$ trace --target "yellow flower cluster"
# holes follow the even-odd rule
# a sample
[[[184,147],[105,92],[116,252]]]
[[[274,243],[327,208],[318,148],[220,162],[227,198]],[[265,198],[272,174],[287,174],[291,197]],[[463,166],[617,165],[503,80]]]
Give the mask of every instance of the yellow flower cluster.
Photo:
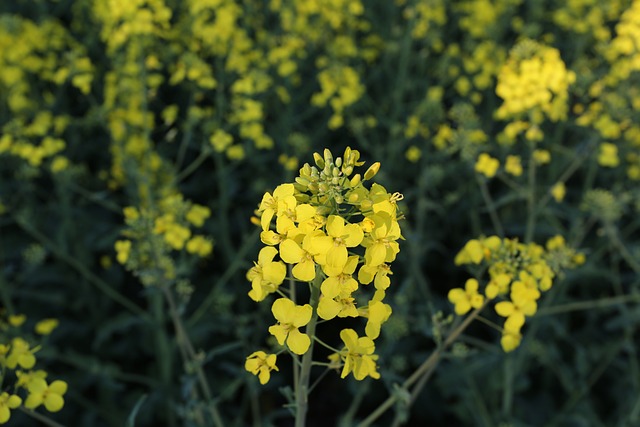
[[[143,268],[159,267],[164,273],[164,279],[174,279],[176,274],[174,265],[169,253],[182,250],[202,258],[210,255],[213,249],[213,240],[203,235],[193,233],[191,228],[200,228],[211,214],[211,210],[207,207],[184,200],[183,196],[179,194],[173,194],[160,200],[156,209],[142,207],[138,208],[131,206],[124,209],[125,222],[128,227],[121,233],[126,239],[116,241],[114,246],[116,253],[116,258],[119,263],[136,272]],[[142,281],[146,286],[153,283]],[[141,277],[151,280],[146,274]]]
[[[607,24],[618,19],[626,6],[627,0],[612,0],[607,3],[606,7],[602,7],[602,3],[597,0],[567,0],[566,2],[558,3],[558,9],[554,10],[552,16],[553,22],[561,28],[579,34],[588,34],[594,39],[599,42],[605,42],[611,39],[611,32]]]
[[[640,65],[640,1],[633,1],[629,8],[625,10],[615,28],[616,36],[602,45],[602,54],[610,68],[604,76],[592,82],[587,93],[593,99],[586,108],[580,104],[577,112],[580,114],[576,122],[582,126],[595,128],[602,138],[597,160],[602,167],[615,168],[626,162],[626,176],[632,180],[640,180],[640,126],[629,116],[628,111],[634,111],[640,108],[640,92],[635,81]]]
[[[454,11],[461,13],[463,15],[459,20],[460,28],[464,30],[474,38],[481,39],[489,37],[496,27],[496,23],[502,20],[508,19],[508,16],[513,14],[523,0],[502,0],[498,1],[482,0],[466,0],[455,4],[453,7]]]
[[[546,242],[546,249],[534,243],[525,244],[513,239],[502,239],[497,236],[491,236],[486,238],[469,240],[456,256],[455,265],[472,264],[483,264],[488,267],[489,281],[484,288],[484,296],[480,293],[478,280],[469,278],[464,289],[456,288],[449,291],[448,300],[455,305],[455,313],[462,316],[473,308],[478,309],[483,306],[485,296],[489,301],[498,298],[504,299],[495,305],[496,314],[506,319],[502,331],[501,345],[505,352],[512,351],[519,346],[522,337],[521,330],[527,317],[533,316],[537,310],[537,302],[542,293],[550,289],[554,278],[562,269],[571,268],[584,263],[584,256],[572,249],[567,247],[562,236],[555,236]]]
[[[328,149],[322,155],[314,153],[315,166],[304,165],[294,183],[281,184],[271,193],[265,193],[257,211],[262,229],[261,240],[266,246],[260,251],[257,263],[247,272],[247,278],[251,283],[250,297],[256,301],[263,301],[269,294],[278,293],[281,297],[272,304],[272,311],[277,323],[268,329],[279,343],[295,354],[302,355],[308,351],[314,337],[298,330],[318,317],[324,320],[349,317],[366,317],[365,335],[361,337],[352,329],[343,329],[340,335],[346,347],[331,356],[335,366],[342,366],[342,378],[353,372],[355,378],[360,380],[368,376],[378,378],[379,374],[376,369],[373,340],[379,337],[381,325],[388,320],[392,308],[383,302],[392,272],[390,266],[399,251],[398,240],[402,238],[397,213],[397,202],[403,198],[399,193],[389,194],[384,187],[374,183],[369,190],[363,184],[375,176],[381,164],[375,163],[362,175],[353,173],[355,168],[363,165],[358,151],[347,148],[342,157],[335,158]],[[246,367],[264,383],[269,378],[265,372],[275,368],[275,359],[258,352],[248,358]],[[307,283],[311,290],[310,304],[298,305],[294,302],[295,282]],[[282,285],[287,275],[287,265],[290,269],[292,286],[288,291]],[[373,283],[375,290],[372,296],[366,297],[361,287]]]
[[[11,419],[11,411],[22,406],[27,409],[34,410],[41,406],[50,412],[59,412],[65,404],[63,396],[67,390],[67,383],[61,380],[47,381],[47,372],[35,368],[37,361],[36,352],[41,349],[41,345],[32,345],[33,340],[20,329],[27,319],[25,315],[6,315],[4,309],[0,309],[1,314],[0,321],[0,366],[3,383],[13,382],[12,387],[5,387],[0,396],[0,424],[6,424]],[[35,323],[34,332],[39,335],[49,335],[57,326],[59,322],[55,319],[45,319]]]
[[[65,147],[64,133],[70,121],[70,117],[53,112],[58,110],[55,105],[57,101],[52,94],[52,88],[61,88],[68,83],[85,94],[89,93],[93,77],[91,64],[82,46],[72,38],[66,29],[56,21],[48,20],[36,24],[29,20],[15,16],[3,15],[0,19],[0,104],[8,108],[8,120],[4,122],[0,121],[0,155],[7,154],[23,159],[31,166],[36,167],[46,164],[54,174],[68,167],[68,159],[61,154]]]
[[[499,72],[496,93],[504,102],[496,112],[496,118],[501,119],[514,119],[525,118],[535,124],[540,124],[545,118],[556,121],[566,118],[567,112],[568,88],[574,82],[576,77],[574,72],[567,70],[558,50],[538,43],[531,40],[526,39],[517,43],[510,52],[507,61]]]

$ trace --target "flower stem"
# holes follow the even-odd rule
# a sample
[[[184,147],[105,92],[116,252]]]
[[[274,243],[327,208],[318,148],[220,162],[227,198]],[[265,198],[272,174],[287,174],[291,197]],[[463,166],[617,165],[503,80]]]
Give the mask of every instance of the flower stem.
[[[306,334],[310,336],[311,340],[311,344],[308,350],[303,356],[296,391],[296,398],[295,427],[304,427],[306,423],[306,416],[308,408],[308,401],[310,374],[312,364],[315,330],[318,317],[317,309],[319,301],[320,291],[320,283],[322,279],[320,274],[316,274],[316,278],[311,286],[310,304],[313,310],[311,319],[306,328]]]
[[[448,335],[446,339],[422,364],[402,385],[399,389],[408,391],[413,384],[418,383],[411,392],[411,403],[413,402],[424,385],[434,371],[444,352],[462,333],[479,314],[486,305],[486,301],[484,305],[476,309],[455,329]],[[401,393],[395,393],[390,396],[373,412],[357,426],[360,427],[368,427],[391,407],[395,404]]]

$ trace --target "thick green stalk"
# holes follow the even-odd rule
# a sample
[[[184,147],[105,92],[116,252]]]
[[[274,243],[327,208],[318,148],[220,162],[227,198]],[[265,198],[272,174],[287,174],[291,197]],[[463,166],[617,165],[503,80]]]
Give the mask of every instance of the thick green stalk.
[[[295,427],[304,427],[306,423],[306,416],[308,409],[308,401],[310,374],[312,364],[315,330],[318,318],[317,309],[319,301],[320,291],[321,275],[317,273],[316,278],[312,284],[311,289],[310,304],[312,308],[312,316],[310,321],[306,327],[306,333],[311,339],[311,344],[307,352],[303,355],[298,382],[296,386],[296,404]]]

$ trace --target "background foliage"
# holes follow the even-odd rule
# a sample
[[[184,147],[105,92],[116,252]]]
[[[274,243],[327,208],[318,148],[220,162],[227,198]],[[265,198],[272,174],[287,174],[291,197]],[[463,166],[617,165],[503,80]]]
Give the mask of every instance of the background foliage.
[[[259,229],[249,221],[264,192],[293,179],[300,167],[326,146],[337,154],[347,146],[360,150],[365,161],[383,163],[377,179],[390,191],[403,192],[403,237],[389,292],[393,313],[378,342],[380,380],[342,380],[331,372],[312,392],[309,425],[351,425],[368,414],[437,347],[453,310],[446,293],[476,273],[454,265],[454,257],[469,239],[495,234],[541,243],[556,234],[587,255],[584,265],[558,278],[527,325],[521,346],[511,354],[502,351],[497,330],[475,323],[449,352],[411,409],[399,403],[378,425],[407,420],[411,425],[630,426],[640,423],[640,376],[637,351],[639,314],[640,108],[640,1],[491,0],[363,2],[356,0],[306,1],[160,0],[21,0],[0,5],[0,295],[6,315],[26,314],[27,320],[18,331],[6,325],[3,334],[29,335],[37,320],[56,317],[60,323],[36,354],[39,367],[69,384],[63,411],[50,416],[63,425],[112,426],[199,425],[203,402],[193,394],[198,378],[192,362],[202,367],[225,425],[289,425],[292,417],[284,406],[291,373],[283,366],[265,387],[243,369],[245,357],[263,344],[272,313],[249,299],[245,273],[257,256]],[[179,313],[194,350],[184,364],[171,313]],[[162,230],[124,215],[125,206],[166,221]],[[168,276],[174,312],[157,284]],[[26,414],[14,410],[12,425],[34,425]],[[194,205],[209,208],[202,221],[188,217]],[[476,162],[484,152],[500,163],[497,169]],[[131,251],[113,246],[124,238],[135,241]],[[541,68],[521,63],[539,57]],[[187,244],[197,234],[203,240]]]

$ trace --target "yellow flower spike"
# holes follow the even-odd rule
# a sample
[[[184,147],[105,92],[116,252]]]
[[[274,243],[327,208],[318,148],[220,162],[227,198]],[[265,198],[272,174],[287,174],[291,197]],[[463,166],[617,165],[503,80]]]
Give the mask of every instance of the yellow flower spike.
[[[48,335],[52,333],[54,329],[58,327],[59,321],[53,318],[44,319],[36,323],[35,328],[35,332],[40,335]]]
[[[68,387],[66,382],[57,380],[48,385],[44,379],[37,378],[29,383],[28,388],[29,394],[24,405],[26,409],[35,409],[43,404],[49,412],[57,412],[61,410],[64,405],[64,400],[62,396],[66,393]]]
[[[266,384],[270,378],[270,372],[273,370],[279,370],[276,364],[277,355],[273,354],[267,354],[262,351],[256,351],[247,357],[245,363],[245,369],[253,374],[258,376],[259,380],[262,385]]]
[[[344,362],[344,366],[341,374],[341,378],[345,378],[348,374],[352,372],[356,380],[362,380],[368,376],[378,380],[380,376],[376,369],[376,361],[379,357],[374,354],[375,349],[375,345],[372,339],[368,337],[358,337],[357,333],[352,329],[343,329],[340,333],[341,338],[345,344],[346,349],[341,352],[341,357]]]
[[[342,269],[333,268],[327,264],[322,267],[324,272],[328,277],[321,283],[321,291],[324,296],[328,298],[334,298],[342,293],[351,293],[358,289],[358,283],[352,276],[358,264],[359,257],[355,255],[353,256],[349,256],[346,262]]]
[[[301,306],[297,306],[292,300],[285,298],[281,298],[276,300],[272,306],[272,312],[278,323],[268,328],[269,332],[276,337],[276,339],[280,345],[286,344],[290,350],[296,354],[301,355],[307,351],[310,345],[310,339],[308,335],[299,331],[299,328],[308,324],[311,319],[312,313],[312,307],[308,304]]]
[[[484,302],[484,297],[478,293],[479,282],[475,279],[471,278],[466,281],[464,290],[460,288],[451,289],[448,294],[448,300],[454,304],[454,310],[457,315],[463,315],[470,311],[473,308],[480,308]]]
[[[10,410],[18,408],[21,404],[22,400],[19,396],[15,395],[11,395],[6,392],[2,392],[0,395],[0,424],[3,424],[9,421],[11,414]]]

